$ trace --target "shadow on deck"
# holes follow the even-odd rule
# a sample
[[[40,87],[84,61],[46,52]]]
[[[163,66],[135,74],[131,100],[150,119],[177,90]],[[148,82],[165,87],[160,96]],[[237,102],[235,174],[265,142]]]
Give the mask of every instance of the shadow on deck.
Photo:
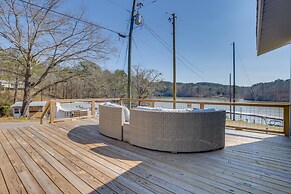
[[[123,177],[132,181],[130,189],[135,192],[143,192],[166,193],[170,192],[179,193],[192,192],[196,193],[211,192],[250,192],[254,193],[265,192],[273,193],[290,191],[291,175],[291,154],[290,156],[291,143],[290,138],[274,135],[270,135],[254,132],[238,131],[227,129],[226,136],[226,149],[201,153],[183,153],[175,154],[150,150],[141,148],[103,136],[98,131],[98,124],[95,125],[82,125],[69,131],[68,136],[74,142],[89,146],[91,151],[111,162],[119,168],[124,168],[124,165],[129,165],[127,170],[120,175]],[[138,164],[133,166],[128,164],[135,160]],[[92,144],[102,144],[102,146],[92,146]],[[121,177],[117,177],[115,182]]]
[[[290,193],[291,187],[291,139],[283,136],[226,129],[226,149],[202,153],[184,153],[174,154],[143,149],[129,144],[103,136],[98,131],[98,120],[90,119],[77,121],[26,127],[17,129],[0,131],[0,170],[0,191],[36,193],[75,193],[79,192],[84,193],[243,193],[247,192],[256,193]]]

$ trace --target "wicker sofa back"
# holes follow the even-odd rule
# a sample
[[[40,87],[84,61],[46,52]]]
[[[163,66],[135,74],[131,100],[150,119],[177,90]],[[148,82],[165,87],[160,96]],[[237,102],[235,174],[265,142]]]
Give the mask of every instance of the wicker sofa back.
[[[174,152],[174,153],[181,152],[198,152],[214,150],[222,148],[225,146],[225,123],[226,115],[225,111],[191,112],[169,112],[146,110],[131,109],[130,136],[130,143],[134,145],[154,150]]]
[[[125,118],[123,108],[121,107],[107,106],[103,105],[99,105],[99,132],[106,136],[111,137],[120,140],[124,139],[123,138],[122,127],[125,122]]]

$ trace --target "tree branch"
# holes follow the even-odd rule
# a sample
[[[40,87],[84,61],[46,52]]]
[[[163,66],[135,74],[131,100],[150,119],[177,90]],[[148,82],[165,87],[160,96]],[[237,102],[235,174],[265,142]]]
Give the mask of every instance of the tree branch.
[[[62,83],[67,81],[73,78],[80,76],[82,77],[82,75],[80,72],[79,74],[75,74],[61,80],[59,80],[50,84],[47,85],[43,87],[33,94],[32,93],[32,98],[39,94],[43,91],[49,88],[50,87],[51,87],[59,83]]]
[[[22,77],[23,77],[25,76],[17,72],[10,70],[2,68],[0,68],[0,73],[1,71],[9,73]]]

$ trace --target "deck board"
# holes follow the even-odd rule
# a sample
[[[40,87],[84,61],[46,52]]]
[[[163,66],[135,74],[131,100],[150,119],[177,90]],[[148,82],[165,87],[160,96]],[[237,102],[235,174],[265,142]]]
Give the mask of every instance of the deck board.
[[[70,122],[30,126],[14,129],[0,130],[0,193],[250,193],[291,193],[291,139],[283,136],[226,129],[226,148],[218,151],[200,153],[176,154],[153,151],[141,148],[103,136],[98,131],[98,119],[87,119]]]

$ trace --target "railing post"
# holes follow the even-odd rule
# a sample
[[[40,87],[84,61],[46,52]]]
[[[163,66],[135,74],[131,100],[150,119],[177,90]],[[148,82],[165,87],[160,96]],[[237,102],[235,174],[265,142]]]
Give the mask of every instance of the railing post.
[[[289,113],[290,106],[288,105],[289,106],[285,106],[284,109],[284,132],[285,136],[290,136],[290,111]]]
[[[120,105],[123,106],[124,106],[124,102],[123,99],[120,99]]]
[[[54,123],[55,115],[55,102],[56,101],[52,100],[50,102],[50,123]]]
[[[151,107],[155,107],[155,101],[152,101],[151,103]]]
[[[95,101],[96,100],[92,99],[91,104],[91,115],[94,119],[96,113],[95,112]]]
[[[176,101],[173,101],[173,109],[176,109]]]
[[[200,109],[204,109],[204,103],[200,103]]]

